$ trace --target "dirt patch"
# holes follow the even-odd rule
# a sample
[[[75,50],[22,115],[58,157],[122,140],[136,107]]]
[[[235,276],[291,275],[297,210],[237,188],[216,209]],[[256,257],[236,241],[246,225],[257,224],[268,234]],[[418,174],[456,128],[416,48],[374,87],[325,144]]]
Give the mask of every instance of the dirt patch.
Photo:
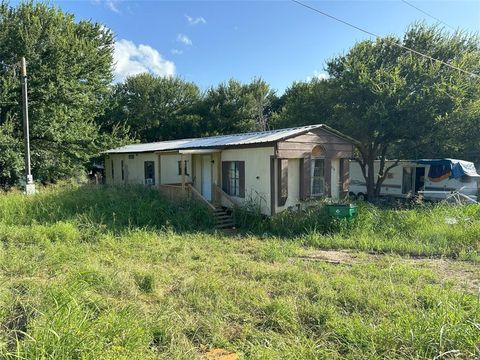
[[[480,265],[470,262],[445,259],[439,259],[420,257],[407,258],[401,257],[401,264],[408,264],[413,267],[432,271],[440,283],[450,282],[455,288],[476,294],[480,294]],[[318,261],[338,265],[345,265],[350,266],[361,263],[369,263],[383,261],[390,258],[393,263],[399,259],[388,255],[371,254],[342,250],[317,250],[298,257],[300,259],[308,261]]]
[[[447,282],[452,283],[454,287],[476,294],[480,294],[480,265],[468,262],[442,259],[405,259],[405,262],[408,263],[417,268],[422,268],[430,270],[436,275],[437,279],[443,283]]]
[[[15,303],[11,309],[10,308],[10,313],[2,327],[6,330],[8,338],[7,339],[7,346],[9,350],[14,351],[17,341],[20,341],[24,339],[27,329],[28,318],[28,314],[24,306],[19,303]]]
[[[299,256],[298,258],[309,261],[319,261],[334,264],[352,265],[359,262],[364,262],[365,257],[360,258],[358,253],[347,251],[323,250],[319,250],[302,256]]]
[[[211,349],[205,352],[204,355],[206,359],[211,360],[236,360],[238,359],[238,355],[234,352],[219,348],[215,348],[217,349]]]

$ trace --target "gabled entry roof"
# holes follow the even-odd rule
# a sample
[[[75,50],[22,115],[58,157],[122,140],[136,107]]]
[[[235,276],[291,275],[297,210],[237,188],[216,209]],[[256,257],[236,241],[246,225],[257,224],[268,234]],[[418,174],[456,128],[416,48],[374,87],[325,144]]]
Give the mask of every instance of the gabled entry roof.
[[[258,144],[273,143],[306,133],[312,130],[321,128],[340,137],[350,140],[350,138],[331,128],[323,124],[266,131],[245,133],[207,137],[156,142],[152,143],[138,144],[132,144],[105,151],[105,153],[133,153],[195,149],[209,148],[214,149]]]

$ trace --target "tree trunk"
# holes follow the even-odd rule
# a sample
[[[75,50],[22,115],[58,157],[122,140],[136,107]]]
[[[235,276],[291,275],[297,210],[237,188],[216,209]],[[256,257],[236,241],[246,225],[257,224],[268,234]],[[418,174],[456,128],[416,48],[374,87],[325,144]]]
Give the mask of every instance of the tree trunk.
[[[369,156],[369,157],[366,162],[367,164],[367,176],[366,180],[367,190],[367,195],[368,201],[372,201],[376,199],[375,174],[374,164],[375,158]]]
[[[375,142],[367,148],[358,144],[355,145],[360,153],[361,157],[357,159],[362,171],[362,173],[365,179],[367,191],[367,197],[368,201],[372,202],[379,198],[381,191],[381,187],[389,172],[392,168],[398,165],[399,160],[397,160],[391,165],[387,167],[385,166],[388,144],[383,145],[379,145]],[[380,162],[378,172],[375,174],[375,160],[380,153]]]

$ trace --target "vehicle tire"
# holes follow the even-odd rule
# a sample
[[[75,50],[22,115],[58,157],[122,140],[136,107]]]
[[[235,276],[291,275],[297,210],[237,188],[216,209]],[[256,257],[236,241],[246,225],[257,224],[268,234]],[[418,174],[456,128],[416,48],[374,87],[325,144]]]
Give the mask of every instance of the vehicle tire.
[[[357,199],[357,197],[354,192],[349,192],[348,196],[349,196],[350,199],[355,200]]]
[[[356,196],[357,200],[362,201],[366,201],[367,199],[367,198],[366,194],[359,192],[361,193],[356,194],[358,195]]]

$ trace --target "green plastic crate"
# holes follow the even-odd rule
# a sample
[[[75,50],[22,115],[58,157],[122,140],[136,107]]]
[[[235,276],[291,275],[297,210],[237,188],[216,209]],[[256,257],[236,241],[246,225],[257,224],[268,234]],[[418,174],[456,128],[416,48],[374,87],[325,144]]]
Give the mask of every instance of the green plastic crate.
[[[337,218],[343,218],[350,219],[356,216],[357,214],[357,206],[353,204],[330,204],[326,206],[327,208],[327,212],[329,216]]]

